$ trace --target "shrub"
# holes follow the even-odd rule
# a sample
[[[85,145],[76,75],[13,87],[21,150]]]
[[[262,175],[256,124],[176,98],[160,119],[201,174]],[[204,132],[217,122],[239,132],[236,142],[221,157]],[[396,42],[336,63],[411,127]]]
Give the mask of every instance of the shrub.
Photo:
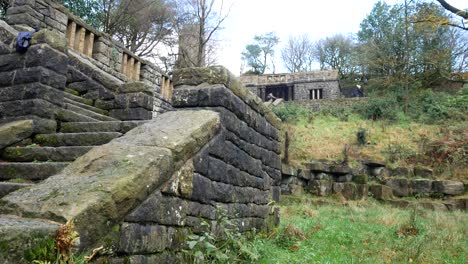
[[[290,121],[297,120],[301,118],[303,118],[310,119],[313,115],[313,114],[311,110],[297,104],[291,103],[285,103],[272,109],[275,114],[283,121]]]
[[[394,121],[398,120],[398,113],[400,112],[400,108],[396,98],[390,97],[373,97],[368,100],[368,102],[362,105],[357,107],[357,111],[363,118],[373,120],[385,120]]]
[[[398,144],[389,144],[382,152],[382,153],[386,158],[389,161],[393,163],[394,162],[402,161],[403,160],[407,160],[411,158],[414,158],[417,154],[414,150],[406,146],[405,146]]]

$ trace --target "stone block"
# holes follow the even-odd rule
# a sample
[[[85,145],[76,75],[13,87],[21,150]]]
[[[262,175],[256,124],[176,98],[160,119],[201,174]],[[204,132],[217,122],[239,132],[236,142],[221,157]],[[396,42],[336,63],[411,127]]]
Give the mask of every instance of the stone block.
[[[393,191],[390,187],[383,185],[370,185],[369,187],[369,191],[375,199],[380,200],[385,200],[383,201],[391,200],[393,197]]]
[[[319,162],[310,162],[305,164],[305,167],[313,172],[328,172],[329,170],[329,166],[323,163]]]
[[[337,175],[333,176],[334,181],[339,182],[351,182],[353,179],[353,175],[351,174],[344,174],[346,175],[339,174],[341,175]]]
[[[42,99],[58,106],[62,105],[64,96],[63,91],[38,83],[31,83],[27,84],[16,85],[9,87],[0,88],[0,102],[15,101],[27,100],[38,99]]]
[[[0,246],[1,244],[0,257],[3,263],[16,263],[20,264],[27,263],[31,263],[24,259],[24,256],[27,251],[32,250],[39,247],[49,240],[52,240],[60,225],[59,223],[40,219],[23,218],[12,216],[0,216]]]
[[[29,116],[34,115],[40,118],[49,119],[55,119],[55,113],[58,107],[44,100],[40,99],[34,99],[32,100],[11,101],[7,102],[0,102],[0,119],[6,119],[16,117]]]
[[[126,253],[132,255],[157,253],[165,251],[166,249],[171,250],[180,250],[185,247],[189,232],[187,228],[176,228],[157,225],[143,225],[128,223],[124,223],[121,228],[121,235],[118,252]]]
[[[152,111],[153,109],[153,97],[147,95],[147,94],[140,92],[136,93],[117,94],[115,97],[115,106],[118,108],[124,109],[131,108],[137,108],[141,107],[148,110]]]
[[[280,202],[281,194],[281,187],[277,186],[273,186],[272,188],[271,186],[271,199],[276,202]]]
[[[298,177],[306,180],[310,180],[311,178],[311,171],[306,169],[299,169],[298,172]]]
[[[411,181],[411,187],[413,194],[418,195],[430,194],[432,191],[432,185],[433,181],[428,179],[416,179]]]
[[[329,171],[331,174],[340,175],[352,174],[352,172],[351,168],[347,165],[343,164],[344,165],[339,164],[341,165],[332,165],[329,167]]]
[[[327,196],[331,194],[333,186],[331,181],[327,180],[311,180],[310,182],[309,180],[308,190],[313,194],[319,196]]]
[[[33,120],[21,120],[23,121],[18,121],[0,125],[0,150],[15,143],[19,142],[24,139],[30,137],[33,133]]]
[[[433,173],[432,169],[419,166],[415,166],[417,167],[414,167],[413,172],[416,177],[427,178],[431,178],[433,177]]]
[[[453,181],[447,180],[444,180],[440,181],[434,181],[433,184],[433,191],[435,192],[442,193],[446,195],[460,195],[464,194],[464,190],[465,191],[463,182]]]
[[[389,179],[386,181],[386,185],[393,189],[393,193],[394,195],[400,197],[406,197],[411,195],[410,183],[408,179],[400,178],[396,178],[394,179]]]
[[[110,110],[110,116],[117,119],[122,120],[151,120],[152,118],[152,112],[143,108],[130,108],[126,109],[114,109]]]
[[[282,164],[281,171],[283,175],[293,176],[297,176],[297,169],[291,166],[292,165]]]
[[[117,91],[117,92],[122,94],[131,93],[139,93],[139,92],[147,94],[151,96],[153,96],[154,91],[153,87],[150,86],[143,82],[129,82],[121,85]]]

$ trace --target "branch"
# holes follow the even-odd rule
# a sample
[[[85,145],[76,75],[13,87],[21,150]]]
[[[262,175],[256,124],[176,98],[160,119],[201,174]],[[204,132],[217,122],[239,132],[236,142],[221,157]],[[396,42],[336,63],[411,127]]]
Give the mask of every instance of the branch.
[[[468,19],[468,12],[457,8],[451,5],[444,0],[437,0],[445,9],[465,19]]]

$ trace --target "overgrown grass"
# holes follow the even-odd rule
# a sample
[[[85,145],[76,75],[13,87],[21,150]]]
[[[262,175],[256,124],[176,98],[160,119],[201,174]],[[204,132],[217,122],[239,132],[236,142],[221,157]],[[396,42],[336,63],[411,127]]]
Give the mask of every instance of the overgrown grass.
[[[379,105],[384,99],[374,101],[364,114],[362,109],[347,109],[343,108],[327,109],[319,113],[314,113],[293,103],[287,104],[274,110],[285,122],[285,127],[290,136],[289,156],[291,165],[299,165],[314,159],[343,160],[344,145],[349,145],[349,157],[351,161],[361,159],[373,159],[385,161],[392,167],[422,165],[434,168],[436,175],[445,178],[451,178],[464,179],[468,173],[468,155],[466,150],[468,143],[468,122],[461,117],[466,107],[461,101],[466,99],[465,95],[451,98],[447,97],[442,101],[457,106],[459,112],[449,114],[455,118],[444,117],[443,122],[421,122],[429,118],[433,121],[439,114],[446,111],[439,112],[429,107],[436,96],[431,92],[423,92],[418,101],[429,101],[425,104],[418,104],[422,110],[420,118],[414,118],[400,111],[386,110],[391,104]],[[363,130],[366,142],[358,142],[362,137]],[[431,113],[432,118],[427,117],[427,113]],[[424,107],[431,109],[426,111]],[[377,114],[378,118],[374,118]]]
[[[254,249],[260,253],[261,257],[259,263],[466,263],[468,259],[468,214],[460,212],[443,212],[403,210],[381,205],[373,201],[348,202],[346,206],[341,205],[338,201],[330,201],[330,205],[319,206],[307,199],[302,199],[296,202],[280,204],[282,222],[277,232],[259,237],[253,242]],[[407,227],[414,227],[417,231],[413,232]]]

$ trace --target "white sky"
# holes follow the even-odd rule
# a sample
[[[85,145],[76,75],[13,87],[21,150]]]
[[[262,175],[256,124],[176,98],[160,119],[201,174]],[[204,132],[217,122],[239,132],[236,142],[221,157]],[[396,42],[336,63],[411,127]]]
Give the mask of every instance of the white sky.
[[[223,30],[219,32],[218,37],[220,41],[217,56],[218,64],[225,66],[235,75],[239,75],[241,64],[241,53],[247,44],[253,41],[254,36],[273,31],[281,39],[276,51],[276,73],[286,72],[280,58],[281,48],[290,36],[295,36],[306,34],[313,41],[340,33],[344,34],[357,33],[361,22],[371,10],[373,6],[379,0],[251,0],[225,0],[225,4],[232,4],[230,15],[223,23]],[[468,0],[448,0],[450,4],[459,8],[468,8]],[[392,4],[404,1],[402,0],[386,0],[387,3]]]

